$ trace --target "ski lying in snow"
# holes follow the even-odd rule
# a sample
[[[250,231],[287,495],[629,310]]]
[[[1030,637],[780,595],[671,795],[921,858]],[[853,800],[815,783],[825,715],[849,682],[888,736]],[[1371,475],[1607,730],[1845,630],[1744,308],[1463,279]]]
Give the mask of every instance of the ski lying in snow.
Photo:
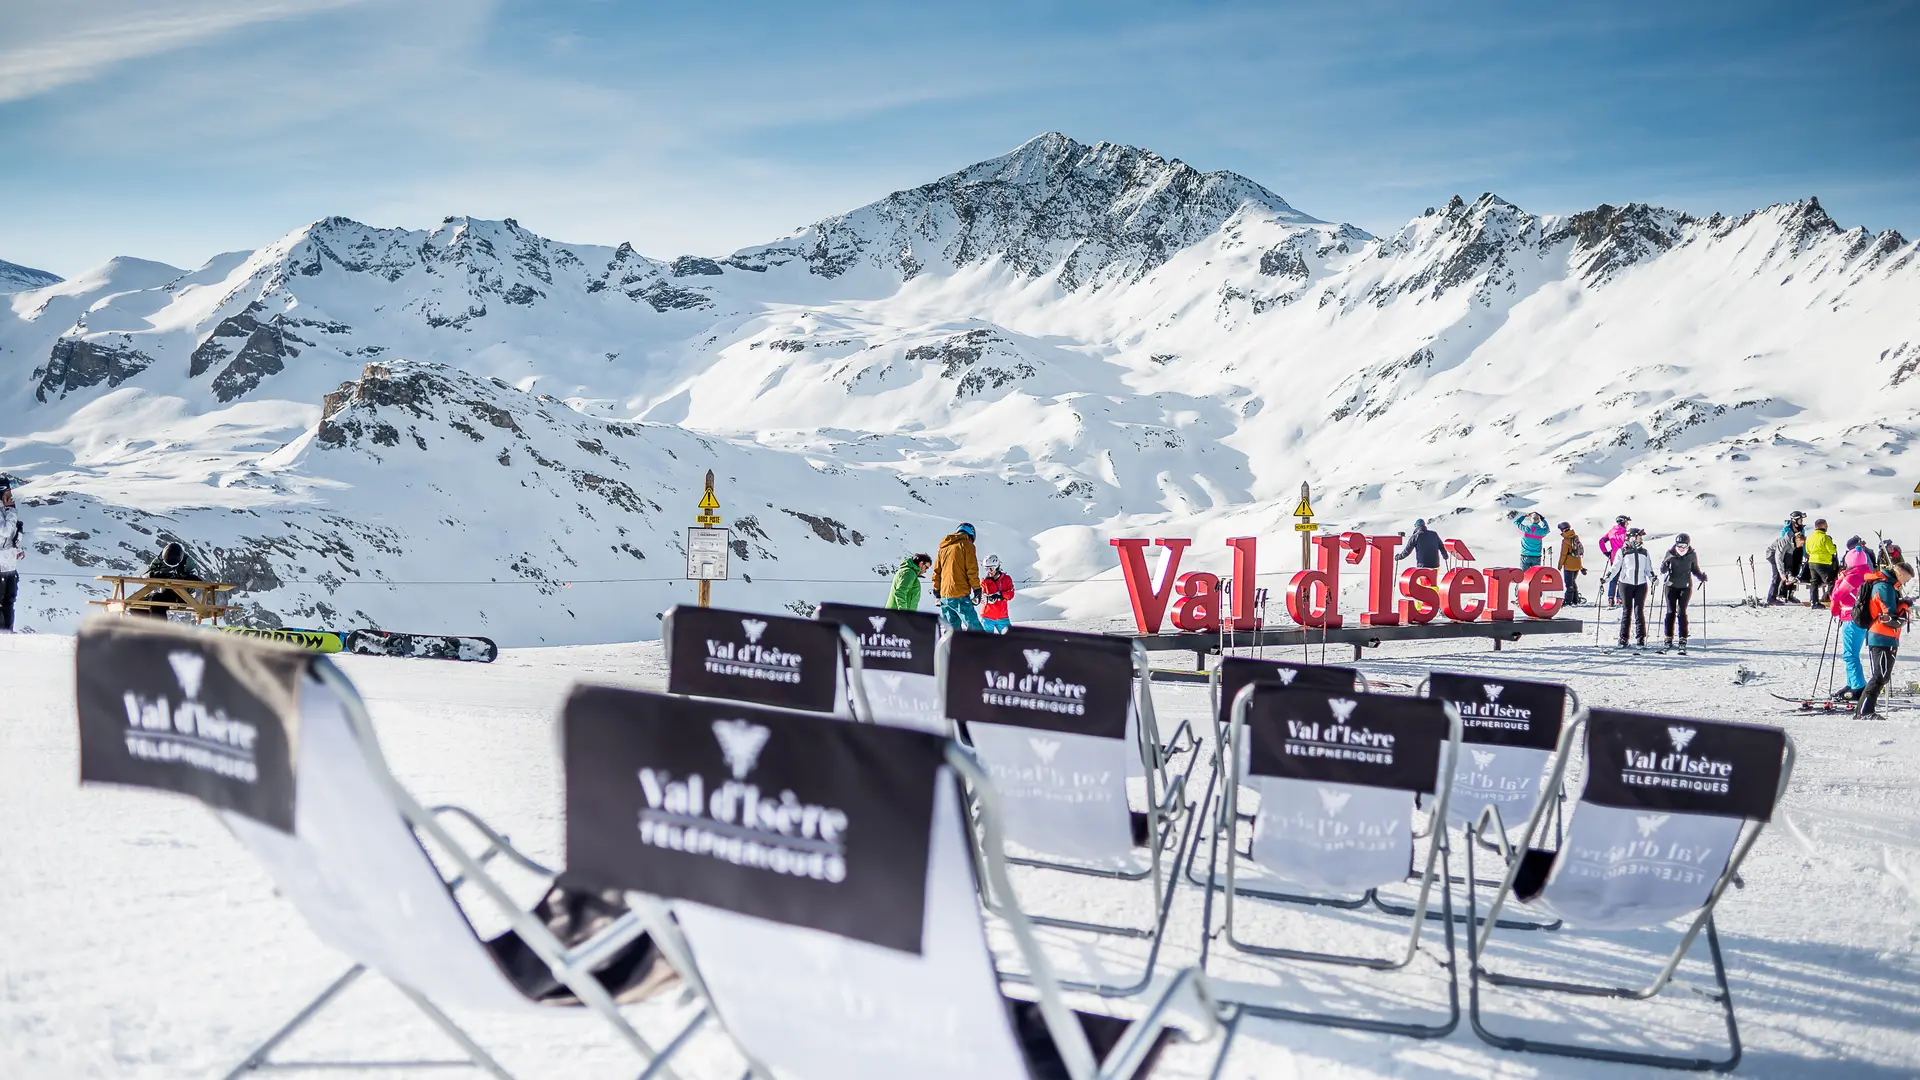
[[[216,629],[227,633],[291,644],[314,651],[328,654],[342,652],[346,647],[346,637],[335,631],[284,628],[280,629],[260,629],[244,627],[223,626]]]
[[[1808,712],[1852,712],[1854,707],[1851,703],[1830,698],[1793,697],[1770,692],[1770,695],[1778,699],[1798,706],[1797,711]]]
[[[346,649],[353,654],[482,662],[491,662],[497,658],[498,649],[494,642],[484,637],[396,633],[372,629],[356,629],[346,636]]]

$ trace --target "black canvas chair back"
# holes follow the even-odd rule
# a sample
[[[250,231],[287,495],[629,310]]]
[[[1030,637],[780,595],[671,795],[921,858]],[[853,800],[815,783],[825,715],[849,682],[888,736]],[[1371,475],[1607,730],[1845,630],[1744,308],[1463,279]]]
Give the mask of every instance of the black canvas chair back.
[[[937,690],[935,653],[939,635],[939,618],[930,612],[910,611],[828,602],[818,605],[815,619],[848,627],[858,639],[862,672],[860,678],[876,722],[911,727],[944,735],[948,729]]]
[[[851,630],[838,623],[773,614],[677,605],[662,616],[670,693],[745,702],[871,720],[872,713],[865,703],[859,642]]]
[[[1296,689],[1344,693],[1365,689],[1364,682],[1356,668],[1230,656],[1222,658],[1210,674],[1214,694],[1216,731],[1223,729],[1231,722],[1230,711],[1235,697],[1241,688],[1254,682],[1274,682]]]
[[[140,620],[101,617],[82,628],[77,645],[76,682],[83,782],[127,785],[188,794],[206,802],[257,859],[320,939],[358,962],[316,1005],[367,967],[388,977],[474,1057],[468,1063],[506,1075],[439,1012],[441,1005],[496,1012],[538,1010],[554,988],[549,963],[565,966],[569,953],[546,926],[509,897],[482,864],[497,853],[551,876],[487,829],[493,850],[472,857],[401,787],[385,766],[363,706],[346,678],[324,657],[276,643]],[[457,864],[463,877],[501,904],[514,930],[493,942],[482,942],[415,833],[426,832]],[[654,1052],[613,1009],[612,997],[582,967],[565,981],[581,1000],[610,1016],[622,1035],[650,1058]],[[310,1014],[305,1012],[241,1067],[272,1067],[265,1055]],[[624,942],[645,945],[636,919]]]
[[[1054,987],[1023,923],[1014,919],[1016,937],[1040,970],[1039,1043],[1023,1040],[996,980],[982,925],[962,800],[952,770],[973,767],[947,740],[925,732],[634,691],[582,686],[568,700],[564,721],[567,792],[567,850],[572,868],[599,884],[626,889],[642,909],[665,901],[673,918],[656,909],[656,933],[687,951],[684,963],[759,1076],[827,1080],[1092,1076],[1093,1048]]]
[[[1548,790],[1556,789],[1566,774],[1575,740],[1584,728],[1587,760],[1583,787],[1557,851],[1531,850],[1508,857],[1508,870],[1473,941],[1473,1025],[1483,1039],[1502,1047],[1642,1065],[1692,1069],[1731,1069],[1741,1054],[1731,994],[1713,920],[1714,909],[1778,805],[1791,776],[1795,753],[1792,740],[1778,727],[1593,709],[1576,718],[1562,734]],[[1504,987],[1632,999],[1650,999],[1665,987],[1703,929],[1718,986],[1711,996],[1722,1005],[1731,1049],[1727,1057],[1712,1058],[1499,1035],[1488,1029],[1481,1018],[1479,986],[1483,980]],[[1688,927],[1650,984],[1636,988],[1527,977],[1490,970],[1485,961],[1500,910],[1510,899],[1557,916],[1573,929],[1644,930],[1685,919]],[[1528,821],[1526,837],[1536,836],[1546,808],[1543,800]]]
[[[1551,763],[1565,719],[1570,692],[1564,685],[1486,676],[1433,672],[1427,682],[1427,697],[1454,703],[1462,718],[1465,748],[1455,780],[1448,825],[1462,828],[1477,821],[1488,807],[1493,807],[1504,827],[1513,828],[1528,820],[1541,797],[1543,777]]]

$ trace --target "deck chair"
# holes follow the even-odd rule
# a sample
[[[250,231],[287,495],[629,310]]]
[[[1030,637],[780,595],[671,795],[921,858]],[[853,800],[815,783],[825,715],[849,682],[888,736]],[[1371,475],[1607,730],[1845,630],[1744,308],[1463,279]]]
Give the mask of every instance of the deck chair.
[[[873,714],[865,693],[861,650],[857,636],[844,625],[791,616],[677,605],[663,615],[663,634],[668,670],[668,693],[827,713],[872,722]]]
[[[1391,971],[1407,967],[1417,957],[1431,895],[1449,849],[1443,829],[1429,846],[1405,948],[1398,956],[1353,955],[1242,941],[1235,922],[1239,901],[1249,895],[1237,887],[1239,814],[1233,808],[1242,783],[1257,790],[1261,802],[1247,856],[1265,871],[1307,892],[1261,894],[1263,898],[1321,907],[1357,908],[1337,893],[1362,893],[1412,876],[1414,795],[1437,795],[1433,821],[1446,819],[1462,739],[1462,719],[1451,703],[1392,695],[1318,692],[1253,681],[1235,694],[1223,760],[1228,770],[1215,828],[1227,840],[1224,938],[1235,950],[1252,955]],[[1439,1024],[1422,1024],[1236,1002],[1240,1014],[1426,1038],[1445,1036],[1459,1024],[1457,982],[1449,975],[1449,1017]],[[1447,970],[1455,969],[1450,893],[1441,879]],[[1212,885],[1220,857],[1215,841],[1202,934],[1211,940]]]
[[[949,726],[942,713],[935,672],[935,652],[941,623],[933,613],[824,602],[817,606],[816,619],[850,628],[858,640],[861,674],[857,677],[872,708],[874,721],[946,734]]]
[[[1150,885],[1154,919],[1148,927],[1124,926],[1028,913],[1033,924],[1153,942],[1138,980],[1124,985],[1067,981],[1062,986],[1105,996],[1132,996],[1151,983],[1177,877],[1163,866],[1169,847],[1175,872],[1186,837],[1180,826],[1191,823],[1184,774],[1174,775],[1170,763],[1187,726],[1168,744],[1161,741],[1153,708],[1146,651],[1136,641],[1103,635],[1016,628],[1004,633],[957,631],[943,638],[936,653],[944,712],[992,775],[1000,795],[1007,839],[1021,854],[1007,859],[1013,865]],[[1142,812],[1130,810],[1128,779],[1141,779],[1146,790]],[[1010,982],[1028,978],[1021,973],[1005,973]]]
[[[998,850],[999,807],[983,770],[951,739],[900,727],[838,723],[826,717],[587,685],[572,692],[564,716],[568,859],[595,885],[622,888],[761,1080],[974,1080],[978,1078],[1117,1080],[1144,1075],[1171,1034],[1161,1021],[1183,987],[1204,996],[1204,986],[1189,972],[1174,980],[1143,1019],[1134,1023],[1069,1010],[1016,904],[1002,906],[1020,948],[1033,966],[1037,1002],[1003,997],[984,934],[965,800],[954,774],[971,785],[992,892],[1012,897]],[[1201,996],[1200,1025],[1215,1027],[1213,1007]]]
[[[1447,820],[1448,827],[1464,830],[1486,817],[1491,826],[1505,833],[1529,819],[1542,794],[1542,780],[1550,767],[1570,702],[1577,714],[1579,699],[1568,687],[1558,684],[1435,671],[1423,682],[1425,696],[1453,703],[1462,715],[1464,747]],[[1552,796],[1554,846],[1562,836],[1564,793],[1556,789]],[[1559,921],[1505,920],[1505,929],[1558,929]],[[1374,905],[1390,913],[1409,916],[1411,908],[1373,893]],[[1481,888],[1496,888],[1498,881],[1480,881]]]
[[[1585,728],[1586,780],[1558,850],[1514,852],[1479,933],[1470,937],[1470,1019],[1476,1034],[1492,1045],[1508,1049],[1656,1067],[1722,1071],[1734,1069],[1742,1056],[1735,1013],[1712,913],[1785,792],[1795,759],[1795,744],[1783,730],[1769,726],[1675,718],[1609,710],[1591,710],[1568,725],[1559,739],[1549,789],[1562,783],[1576,736]],[[1723,1008],[1730,1051],[1719,1059],[1500,1035],[1486,1028],[1480,1010],[1481,982],[1518,989],[1633,1000],[1649,1000],[1664,990],[1703,928],[1718,990],[1712,996]],[[1601,930],[1652,929],[1685,918],[1688,926],[1652,981],[1639,988],[1532,978],[1493,971],[1485,962],[1498,914],[1509,901],[1559,917],[1573,928]],[[1537,835],[1547,802],[1536,803],[1525,836]],[[1469,885],[1469,914],[1478,903],[1477,889]]]
[[[1203,809],[1211,807],[1215,789],[1223,770],[1220,766],[1220,756],[1234,698],[1242,687],[1257,681],[1267,681],[1302,689],[1342,693],[1369,689],[1364,677],[1355,668],[1226,656],[1209,673],[1210,698],[1213,705],[1214,765],[1205,793],[1197,805]],[[1211,838],[1202,835],[1192,845],[1185,862],[1189,883],[1206,888],[1209,882],[1198,875],[1197,860],[1201,840]],[[1353,908],[1367,903],[1365,896],[1351,902]],[[1238,812],[1250,820],[1251,812],[1236,807]],[[1260,895],[1259,890],[1246,890],[1249,895]]]
[[[661,991],[672,973],[619,897],[556,884],[533,911],[513,899],[487,866],[497,856],[541,877],[556,877],[464,809],[422,807],[387,770],[364,705],[345,676],[328,660],[303,649],[152,621],[102,617],[83,626],[77,645],[76,678],[82,782],[137,786],[192,795],[207,803],[238,841],[265,865],[278,891],[293,903],[320,939],[354,959],[353,965],[239,1064],[232,1077],[259,1070],[468,1066],[502,1079],[507,1071],[446,1015],[444,1007],[525,1013],[572,1005],[596,1012],[649,1064],[648,1074],[665,1076],[654,1047],[620,1014],[616,1002]],[[272,1052],[369,969],[381,973],[464,1052],[464,1059],[381,1062],[273,1060]],[[489,941],[479,939],[454,893],[462,885],[477,889],[508,922],[511,929]],[[455,818],[485,841],[478,853],[458,844],[446,823]],[[445,880],[421,844],[423,835],[442,851],[458,875]],[[703,1012],[679,1036],[686,1037],[704,1018]]]

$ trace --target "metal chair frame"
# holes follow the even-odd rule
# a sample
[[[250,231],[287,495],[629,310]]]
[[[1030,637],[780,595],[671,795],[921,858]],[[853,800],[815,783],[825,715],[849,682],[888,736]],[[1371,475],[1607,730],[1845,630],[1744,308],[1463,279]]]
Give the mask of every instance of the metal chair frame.
[[[1224,931],[1227,942],[1242,953],[1281,959],[1359,967],[1381,972],[1405,969],[1417,955],[1438,868],[1443,876],[1450,867],[1450,847],[1444,828],[1429,846],[1418,899],[1410,924],[1404,952],[1397,958],[1319,952],[1242,942],[1235,933],[1237,846],[1239,816],[1232,803],[1241,781],[1237,748],[1245,737],[1247,713],[1257,684],[1250,684],[1235,695],[1226,742],[1223,746],[1227,783],[1220,800],[1204,915],[1202,954],[1203,971],[1212,936],[1211,910],[1218,865],[1218,837],[1224,832],[1229,846],[1224,889]],[[1233,1019],[1248,1015],[1422,1038],[1444,1037],[1457,1027],[1460,1015],[1451,892],[1445,885],[1440,888],[1447,959],[1441,963],[1449,972],[1449,1018],[1441,1024],[1416,1024],[1287,1009],[1245,1002],[1226,1002],[1238,1008]],[[1456,709],[1443,702],[1450,723],[1442,774],[1447,778],[1439,793],[1432,820],[1444,822],[1461,744],[1462,721]],[[1329,906],[1350,910],[1360,905],[1309,896],[1263,893],[1261,897],[1310,906]],[[1370,889],[1360,902],[1373,895]]]
[[[1190,772],[1170,775],[1171,758],[1199,748],[1189,721],[1183,722],[1169,743],[1161,743],[1151,692],[1151,668],[1147,651],[1137,640],[1132,647],[1137,746],[1146,775],[1149,865],[1138,871],[1111,870],[1041,859],[1000,855],[1008,865],[1048,870],[1118,881],[1151,880],[1154,915],[1151,926],[1142,928],[1028,914],[1023,917],[1033,925],[1152,942],[1143,971],[1136,982],[1124,985],[1067,980],[1060,983],[1065,989],[1108,997],[1130,997],[1147,988],[1153,980],[1178,874],[1163,871],[1163,858],[1170,840],[1174,841],[1172,866],[1177,870],[1193,824],[1192,805],[1185,800]],[[941,636],[936,648],[936,694],[945,702],[952,633]],[[1001,911],[986,886],[992,875],[980,875],[982,903],[997,914]],[[1001,972],[1003,981],[1019,983],[1032,981],[1029,974]],[[955,740],[971,748],[955,722]],[[1187,823],[1176,839],[1174,829],[1184,816]],[[1185,750],[1178,747],[1183,734],[1190,743]],[[1165,792],[1163,799],[1156,790],[1156,778]]]
[[[369,770],[412,830],[433,840],[459,872],[445,882],[450,892],[468,883],[479,890],[507,920],[511,928],[586,1008],[606,1019],[621,1039],[648,1061],[642,1079],[676,1076],[666,1064],[670,1048],[681,1044],[707,1017],[702,1008],[664,1050],[656,1050],[619,1012],[617,1003],[590,972],[647,932],[638,916],[625,915],[592,939],[570,949],[543,922],[515,900],[485,866],[500,856],[532,873],[552,879],[557,873],[524,854],[472,812],[457,806],[424,807],[402,785],[387,766],[363,700],[349,679],[328,659],[315,656],[310,670],[339,700]],[[396,981],[393,985],[467,1054],[467,1060],[366,1061],[322,1060],[274,1061],[271,1052],[305,1025],[368,969],[357,962],[316,996],[227,1075],[232,1080],[254,1071],[330,1070],[361,1068],[473,1067],[501,1080],[512,1080],[512,1075],[423,994]],[[454,839],[441,820],[449,816],[465,821],[485,838],[486,847],[475,855]]]
[[[1160,994],[1145,1016],[1133,1023],[1103,1061],[1096,1061],[1087,1037],[1062,996],[1067,986],[1056,977],[1032,929],[1034,921],[1022,913],[1014,897],[1003,848],[998,796],[986,771],[958,741],[949,741],[945,758],[972,798],[970,838],[977,866],[987,874],[979,889],[1009,899],[995,911],[1007,923],[1017,947],[1028,963],[1040,1013],[1072,1080],[1129,1080],[1151,1048],[1163,1024],[1159,1022],[1182,991],[1189,991],[1199,1002],[1201,1018],[1210,1026],[1205,1039],[1224,1029],[1203,973],[1194,968],[1183,969]],[[628,892],[627,899],[676,970],[680,970],[723,1030],[727,1030],[726,1018],[715,1005],[689,942],[673,917],[668,902],[650,894]],[[742,1080],[776,1080],[773,1071],[732,1039],[749,1065]]]
[[[1765,822],[1747,820],[1727,864],[1700,909],[1655,977],[1645,987],[1635,988],[1510,976],[1488,969],[1483,963],[1500,911],[1513,890],[1523,860],[1509,854],[1507,871],[1476,934],[1469,934],[1469,1021],[1479,1038],[1499,1048],[1593,1060],[1694,1071],[1729,1071],[1737,1066],[1742,1055],[1731,992],[1712,914],[1729,885],[1738,883],[1738,869],[1765,827]],[[1480,1013],[1480,981],[1500,986],[1639,1001],[1654,998],[1667,986],[1700,932],[1705,931],[1718,992],[1706,996],[1722,1005],[1731,1052],[1724,1059],[1667,1055],[1501,1035],[1486,1028]],[[1574,735],[1589,724],[1590,716],[1583,714],[1568,722],[1560,737],[1550,787],[1561,784],[1572,752]],[[1796,743],[1783,733],[1786,749],[1775,797],[1775,807],[1784,795],[1797,757]],[[1543,817],[1546,800],[1541,801],[1529,819],[1523,842],[1531,842]],[[1469,883],[1469,916],[1476,913],[1477,889]],[[1469,875],[1472,879],[1472,842],[1468,843]],[[1503,829],[1495,834],[1503,849],[1506,841]],[[1474,830],[1485,824],[1484,814]]]

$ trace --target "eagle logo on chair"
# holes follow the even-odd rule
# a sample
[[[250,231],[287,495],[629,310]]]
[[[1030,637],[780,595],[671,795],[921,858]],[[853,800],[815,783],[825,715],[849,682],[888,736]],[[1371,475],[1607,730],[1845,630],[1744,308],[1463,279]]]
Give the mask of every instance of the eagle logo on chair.
[[[749,642],[757,644],[761,638],[768,625],[766,621],[755,619],[743,619],[741,622],[742,628]]]
[[[1031,674],[1040,674],[1050,657],[1050,652],[1046,650],[1032,649],[1024,649],[1023,653],[1030,670]]]
[[[740,719],[713,721],[712,729],[724,757],[735,780],[744,780],[753,769],[770,736],[769,728]]]
[[[903,681],[903,675],[896,673],[879,673],[882,683],[892,692],[898,692]]]
[[[875,633],[884,633],[887,620],[885,616],[869,616],[869,621],[872,628]]]
[[[1636,817],[1636,826],[1642,839],[1649,839],[1669,820],[1671,815],[1667,814],[1643,814]]]
[[[1351,699],[1333,698],[1328,701],[1330,708],[1338,722],[1343,723],[1347,722],[1357,707],[1357,701]]]
[[[1695,728],[1677,726],[1671,726],[1667,729],[1676,753],[1684,752],[1697,733]]]
[[[1338,816],[1351,797],[1351,792],[1338,791],[1325,787],[1316,787],[1316,792],[1328,816]]]
[[[1062,745],[1060,741],[1035,737],[1031,737],[1027,740],[1035,753],[1044,764],[1051,765]]]
[[[1297,670],[1289,668],[1278,668],[1275,673],[1282,683],[1289,686],[1294,681],[1298,674]]]
[[[1487,683],[1482,686],[1489,704],[1497,702],[1504,689],[1503,685]]]
[[[205,656],[197,653],[185,651],[176,651],[168,654],[168,661],[185,696],[190,700],[197,699],[203,680],[206,664]]]
[[[1488,769],[1496,757],[1494,751],[1473,749],[1470,752],[1477,769],[1484,771]]]

